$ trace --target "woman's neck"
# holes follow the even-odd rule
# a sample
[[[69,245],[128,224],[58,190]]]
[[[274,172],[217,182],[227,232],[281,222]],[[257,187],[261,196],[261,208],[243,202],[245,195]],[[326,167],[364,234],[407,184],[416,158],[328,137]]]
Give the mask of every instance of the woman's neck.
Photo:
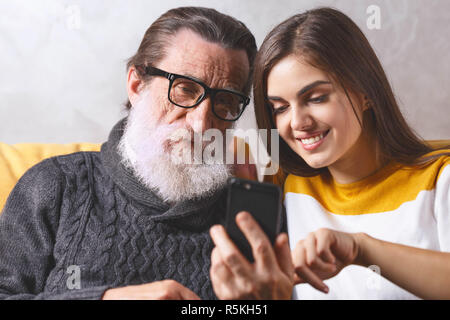
[[[347,184],[361,180],[371,175],[386,164],[384,162],[379,160],[377,156],[377,144],[374,138],[364,134],[361,134],[357,141],[354,145],[345,155],[328,167],[330,173],[335,181],[341,184]]]

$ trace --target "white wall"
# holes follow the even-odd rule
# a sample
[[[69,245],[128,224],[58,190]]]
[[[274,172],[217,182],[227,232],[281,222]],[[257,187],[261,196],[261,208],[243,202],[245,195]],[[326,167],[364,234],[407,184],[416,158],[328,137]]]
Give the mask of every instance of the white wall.
[[[376,50],[388,74],[405,115],[414,129],[426,139],[450,138],[450,80],[450,1],[398,0],[394,1],[340,0],[331,1],[301,0],[234,0],[188,1],[101,0],[69,1],[45,0],[0,0],[0,141],[8,143],[33,142],[48,142],[63,143],[83,141],[92,142],[104,142],[114,122],[125,115],[121,104],[126,100],[125,79],[125,60],[134,54],[146,29],[160,15],[170,8],[187,5],[197,5],[211,7],[240,19],[253,31],[259,46],[268,31],[280,22],[292,15],[320,5],[333,6],[345,12],[360,26]],[[368,30],[366,23],[368,16],[366,8],[373,3],[381,8],[381,30]],[[255,126],[253,108],[249,107],[241,121],[240,126]]]

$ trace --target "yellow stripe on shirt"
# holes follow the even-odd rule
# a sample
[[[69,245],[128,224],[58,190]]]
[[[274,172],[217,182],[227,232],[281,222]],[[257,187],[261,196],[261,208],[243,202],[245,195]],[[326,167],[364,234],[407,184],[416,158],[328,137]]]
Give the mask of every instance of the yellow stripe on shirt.
[[[401,165],[392,162],[368,177],[356,182],[348,184],[340,184],[334,181],[330,174],[320,175],[313,177],[302,177],[291,175],[287,177],[284,188],[285,193],[294,193],[308,195],[315,199],[329,212],[341,215],[356,215],[387,212],[395,210],[403,203],[414,200],[421,191],[433,189],[444,167],[450,163],[450,156],[444,155],[427,165],[422,167]]]

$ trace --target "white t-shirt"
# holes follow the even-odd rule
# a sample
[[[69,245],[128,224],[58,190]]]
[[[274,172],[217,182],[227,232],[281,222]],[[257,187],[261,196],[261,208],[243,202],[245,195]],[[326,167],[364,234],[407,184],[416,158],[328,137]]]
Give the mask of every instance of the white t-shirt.
[[[290,245],[293,250],[298,241],[304,239],[309,233],[323,227],[350,233],[363,232],[377,239],[421,248],[442,251],[450,251],[450,156],[441,156],[435,161],[422,168],[407,166],[391,163],[365,179],[349,184],[337,184],[329,174],[312,177],[300,177],[289,174],[284,187]],[[345,268],[335,277],[324,281],[331,291],[326,295],[307,284],[295,285],[293,298],[298,299],[417,299],[417,297],[382,277],[383,272],[378,266],[364,267],[352,265]]]

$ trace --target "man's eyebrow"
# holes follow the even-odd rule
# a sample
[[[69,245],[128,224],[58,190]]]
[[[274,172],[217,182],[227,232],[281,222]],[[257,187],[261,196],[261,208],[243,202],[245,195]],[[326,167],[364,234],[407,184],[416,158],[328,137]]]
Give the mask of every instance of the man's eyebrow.
[[[305,86],[297,92],[297,97],[299,97],[303,95],[305,93],[320,85],[325,84],[331,84],[331,82],[329,81],[322,80],[318,80]],[[273,96],[268,96],[269,101],[270,100],[277,101],[283,100],[279,97]]]
[[[182,74],[180,75],[186,76],[201,83],[206,85],[205,81],[196,77],[189,73],[185,73],[187,74]],[[227,86],[223,88],[220,89],[225,89],[233,91],[242,92],[242,90],[236,87],[232,86]]]
[[[189,73],[181,73],[180,75],[191,78],[191,79],[195,80],[204,84],[204,81],[201,79],[200,79]]]

